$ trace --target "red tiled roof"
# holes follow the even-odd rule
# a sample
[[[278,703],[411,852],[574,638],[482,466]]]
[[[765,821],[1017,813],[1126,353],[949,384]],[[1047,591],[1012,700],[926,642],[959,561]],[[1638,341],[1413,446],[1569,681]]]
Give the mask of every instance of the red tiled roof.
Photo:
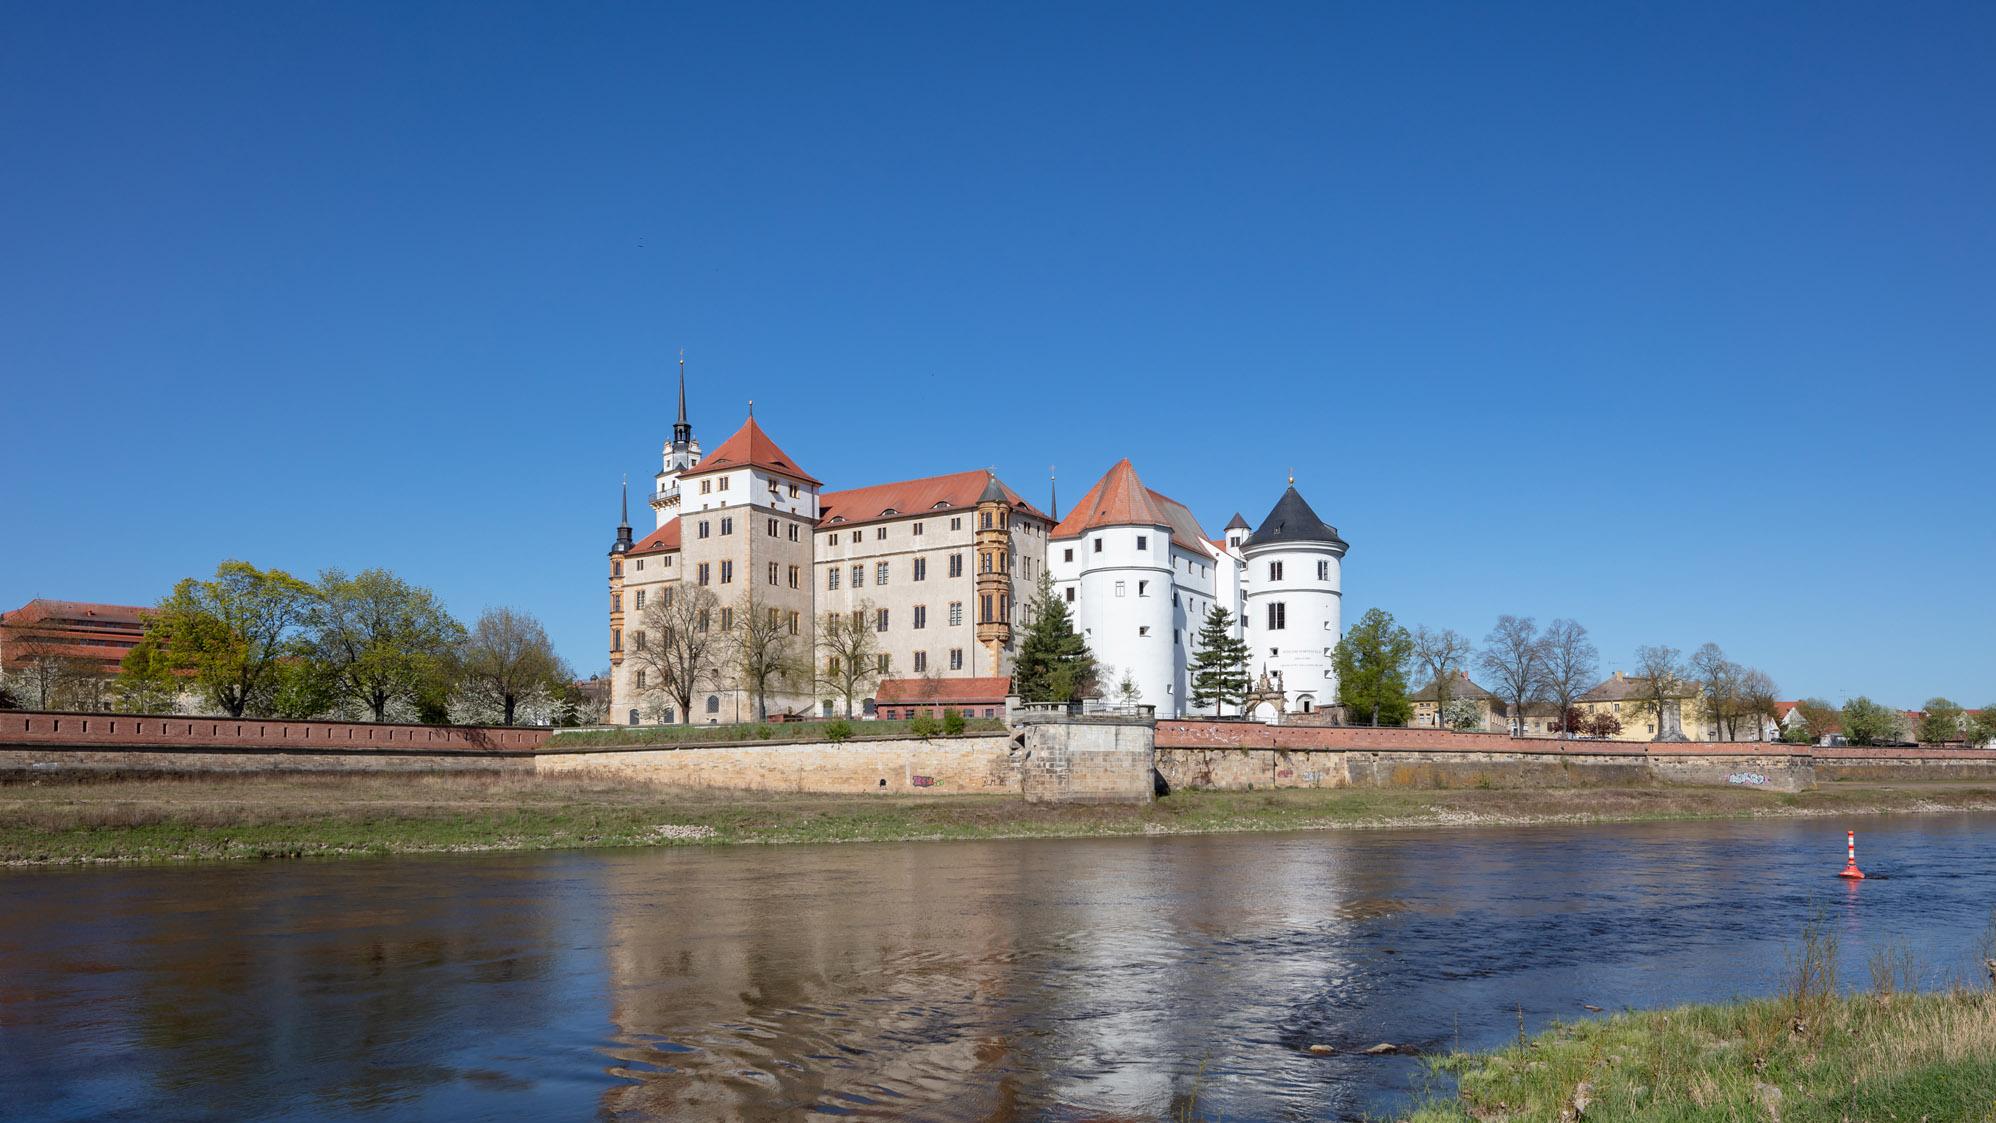
[[[982,469],[962,472],[825,493],[820,499],[821,526],[835,521],[844,524],[861,523],[883,518],[913,515],[932,510],[963,509],[975,506],[990,475]],[[1051,522],[1049,518],[1000,481],[998,485],[1013,509]]]
[[[39,599],[34,599],[20,608],[0,614],[0,624],[16,626],[38,623],[50,619],[110,625],[142,625],[145,617],[152,611],[149,607]]]
[[[1109,526],[1165,526],[1170,529],[1173,542],[1185,550],[1204,552],[1206,538],[1197,521],[1184,505],[1143,485],[1129,460],[1125,458],[1117,462],[1082,498],[1049,535],[1056,539],[1079,537],[1089,530]]]
[[[880,680],[875,692],[877,705],[963,705],[1002,702],[1011,690],[1011,678],[1002,676],[963,678],[893,678]]]
[[[814,485],[822,483],[807,473],[762,430],[751,415],[744,425],[712,452],[704,456],[698,465],[682,473],[682,478],[751,466]]]
[[[628,555],[659,553],[678,550],[681,546],[681,524],[679,518],[675,517],[649,535],[639,541],[628,551]]]

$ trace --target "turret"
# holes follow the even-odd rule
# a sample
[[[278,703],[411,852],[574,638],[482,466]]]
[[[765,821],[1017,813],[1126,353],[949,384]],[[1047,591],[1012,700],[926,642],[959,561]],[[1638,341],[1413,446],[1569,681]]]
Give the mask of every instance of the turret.
[[[975,531],[973,539],[976,599],[975,634],[978,643],[987,649],[990,668],[1004,666],[1003,652],[1011,648],[1013,641],[1012,612],[1012,570],[1010,531],[1011,500],[993,473],[987,471],[987,481],[977,500],[975,511]]]
[[[1264,521],[1241,546],[1244,563],[1244,635],[1250,645],[1250,668],[1276,674],[1290,710],[1305,713],[1335,702],[1338,690],[1331,653],[1341,638],[1341,564],[1348,547],[1334,527],[1320,519],[1295,488],[1293,480]]]
[[[656,515],[658,527],[662,527],[678,514],[680,499],[678,477],[701,462],[701,448],[693,436],[687,412],[686,398],[685,359],[682,351],[679,363],[677,405],[677,413],[670,440],[662,449],[662,468],[655,478],[655,488],[650,501]]]

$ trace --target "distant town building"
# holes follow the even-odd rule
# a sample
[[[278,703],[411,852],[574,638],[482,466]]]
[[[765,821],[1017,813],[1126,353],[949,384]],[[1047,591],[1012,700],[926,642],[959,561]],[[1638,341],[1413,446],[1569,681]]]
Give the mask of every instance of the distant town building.
[[[148,607],[38,599],[0,615],[0,672],[19,672],[30,658],[53,657],[71,661],[76,669],[110,677],[119,673],[124,656],[142,639]]]

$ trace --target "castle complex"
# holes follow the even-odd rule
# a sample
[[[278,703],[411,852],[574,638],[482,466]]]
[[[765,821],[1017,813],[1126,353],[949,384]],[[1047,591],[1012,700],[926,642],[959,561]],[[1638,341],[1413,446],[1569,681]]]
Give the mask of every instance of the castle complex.
[[[1249,670],[1273,684],[1251,704],[1257,716],[1310,711],[1337,699],[1332,652],[1341,635],[1341,564],[1348,546],[1290,485],[1257,528],[1236,514],[1217,540],[1207,535],[1185,505],[1146,487],[1127,458],[1114,464],[1066,515],[1041,510],[982,469],[833,491],[795,462],[750,416],[734,434],[704,455],[687,417],[682,363],[677,418],[649,499],[657,523],[650,535],[634,540],[627,507],[608,558],[612,722],[729,722],[759,718],[755,699],[732,672],[696,684],[691,714],[683,714],[658,674],[657,660],[637,656],[660,641],[661,608],[699,588],[713,594],[685,626],[722,632],[754,624],[818,672],[770,684],[762,700],[768,713],[832,715],[845,705],[821,680],[837,673],[836,655],[820,649],[819,630],[833,617],[875,630],[867,684],[899,679],[1000,680],[1011,674],[1029,603],[1043,573],[1068,605],[1100,668],[1104,694],[1126,682],[1161,716],[1188,715],[1197,633],[1215,604],[1229,611],[1250,649]]]

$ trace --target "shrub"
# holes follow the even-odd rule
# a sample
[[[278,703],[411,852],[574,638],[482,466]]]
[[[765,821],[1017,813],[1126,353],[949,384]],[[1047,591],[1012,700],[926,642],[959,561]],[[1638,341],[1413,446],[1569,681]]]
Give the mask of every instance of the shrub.
[[[830,722],[823,727],[823,733],[826,739],[835,743],[843,742],[852,737],[854,730],[850,722],[842,719]]]
[[[964,732],[967,722],[961,711],[952,709],[945,712],[942,721],[943,732],[948,735],[958,735]]]
[[[933,716],[928,714],[920,714],[912,719],[909,726],[910,732],[917,736],[927,738],[939,735],[944,730],[944,723]]]

